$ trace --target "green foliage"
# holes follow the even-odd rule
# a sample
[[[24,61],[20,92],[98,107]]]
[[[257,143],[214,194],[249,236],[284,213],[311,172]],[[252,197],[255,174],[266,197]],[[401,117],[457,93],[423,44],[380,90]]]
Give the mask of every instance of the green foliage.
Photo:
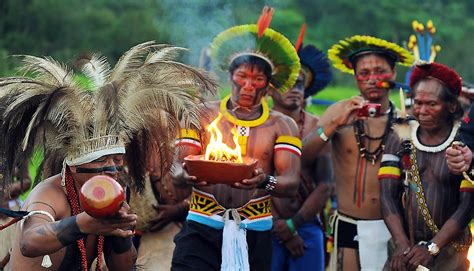
[[[244,0],[240,1],[224,0],[100,0],[91,1],[71,0],[1,0],[0,8],[0,75],[10,74],[13,66],[11,59],[4,56],[15,54],[50,55],[63,61],[70,61],[83,52],[100,52],[105,55],[113,62],[130,46],[148,40],[156,40],[162,43],[169,43],[189,48],[189,53],[185,55],[186,61],[194,65],[198,65],[201,49],[209,44],[216,35],[223,30],[236,24],[255,23],[263,5],[267,4],[273,6],[276,10],[271,27],[285,34],[293,43],[296,39],[301,25],[305,21],[308,26],[305,41],[325,50],[340,39],[357,34],[367,34],[387,39],[403,45],[412,33],[411,21],[415,19],[424,23],[431,18],[437,28],[435,43],[441,45],[442,49],[438,56],[437,60],[455,68],[466,81],[474,81],[474,58],[470,57],[470,49],[473,43],[474,19],[474,1],[468,0],[453,1],[439,0],[367,0],[363,2],[348,0]],[[352,86],[352,77],[336,72],[333,85]],[[399,70],[399,81],[403,81],[404,70]]]

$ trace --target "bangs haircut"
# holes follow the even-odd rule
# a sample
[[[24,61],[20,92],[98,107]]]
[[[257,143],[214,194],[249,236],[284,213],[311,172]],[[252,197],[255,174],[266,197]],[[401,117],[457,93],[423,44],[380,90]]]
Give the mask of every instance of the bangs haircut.
[[[267,78],[267,84],[269,83],[272,75],[272,69],[269,63],[263,59],[253,55],[241,55],[233,60],[231,64],[230,63],[229,68],[228,70],[231,75],[233,74],[235,70],[241,66],[246,66],[255,67],[260,71],[264,73],[264,74]]]
[[[391,68],[393,70],[394,70],[397,59],[397,58],[390,54],[386,53],[379,52],[375,51],[371,51],[369,52],[363,53],[353,56],[349,58],[352,65],[354,69],[355,72],[356,70],[357,62],[358,62],[360,58],[365,56],[374,55],[382,58],[385,59]]]

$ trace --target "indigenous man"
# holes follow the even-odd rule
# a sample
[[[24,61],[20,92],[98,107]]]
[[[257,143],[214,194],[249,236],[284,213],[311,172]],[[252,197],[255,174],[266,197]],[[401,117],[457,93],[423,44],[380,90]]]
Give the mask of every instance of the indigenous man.
[[[22,163],[24,165],[19,167],[17,180],[8,189],[2,190],[0,188],[0,208],[7,210],[11,210],[15,211],[19,210],[20,206],[20,195],[25,192],[30,188],[31,182],[27,169],[26,163]],[[2,268],[6,268],[10,258],[10,251],[15,234],[14,227],[10,227],[0,232],[0,242],[3,246],[0,246],[0,271]],[[7,224],[11,219],[5,215],[0,212],[0,225]],[[0,183],[2,183],[5,175],[4,168],[4,160],[0,164]]]
[[[134,240],[138,251],[138,256],[136,264],[137,270],[170,270],[173,251],[175,246],[173,240],[175,236],[181,229],[189,208],[189,203],[188,198],[191,192],[174,186],[170,174],[162,175],[158,151],[149,151],[148,156],[149,160],[145,188],[142,193],[134,192],[131,198],[131,207],[137,214],[139,218],[135,232]]]
[[[331,256],[330,266],[331,270],[336,270],[336,260],[338,270],[353,270],[354,266],[364,269],[379,270],[383,267],[386,256],[386,243],[389,238],[389,233],[382,219],[379,189],[377,174],[388,133],[395,115],[395,106],[390,102],[388,89],[382,88],[382,82],[392,81],[396,78],[395,63],[410,65],[412,58],[408,51],[394,44],[381,39],[367,36],[353,36],[342,41],[331,48],[328,53],[329,58],[333,61],[335,67],[345,72],[354,74],[361,96],[339,102],[329,107],[322,117],[318,125],[304,140],[303,161],[313,161],[319,150],[331,137],[333,163],[335,176],[337,199],[337,212],[332,218],[332,228],[334,236],[334,250]],[[371,117],[354,121],[355,116],[360,113],[367,116],[369,112],[363,108],[364,100],[373,103],[380,104],[380,114],[375,114]]]
[[[395,248],[387,265],[392,270],[414,270],[420,265],[433,270],[467,270],[469,265],[467,259],[467,251],[471,242],[471,235],[467,226],[472,214],[474,183],[449,173],[444,152],[453,142],[457,135],[463,111],[457,98],[461,91],[461,79],[455,71],[439,63],[417,65],[410,76],[410,86],[414,92],[413,112],[415,119],[408,124],[394,124],[394,132],[389,135],[379,174],[381,185],[382,202],[384,219],[390,231]]]
[[[228,146],[232,145],[232,129],[236,128],[238,132],[238,143],[244,157],[251,157],[259,160],[253,177],[230,185],[222,184],[215,184],[204,186],[206,180],[200,180],[184,171],[175,174],[175,184],[180,187],[190,183],[195,183],[193,191],[189,214],[181,232],[175,238],[176,247],[173,255],[172,270],[270,270],[272,217],[270,195],[290,196],[296,193],[300,168],[300,151],[301,145],[296,124],[292,119],[278,112],[270,111],[267,104],[262,98],[269,84],[283,91],[288,90],[295,82],[300,66],[296,51],[286,38],[268,27],[272,10],[265,8],[264,14],[257,25],[236,26],[221,33],[214,39],[211,54],[220,67],[228,70],[231,84],[231,95],[218,102],[207,104],[207,114],[211,120],[221,115],[218,127],[223,134],[223,140]],[[200,154],[205,150],[209,140],[209,135],[192,131],[184,131],[179,141],[182,146],[180,157],[190,154]]]
[[[78,194],[85,182],[95,175],[104,174],[116,179],[125,159],[137,189],[142,188],[145,154],[149,146],[161,146],[160,153],[172,154],[170,147],[178,130],[170,128],[178,124],[178,118],[188,121],[196,122],[193,93],[197,87],[206,88],[215,85],[196,71],[184,65],[170,64],[170,59],[180,48],[158,45],[152,41],[134,46],[118,62],[114,69],[110,70],[105,58],[94,56],[84,61],[83,72],[90,78],[93,89],[86,89],[77,83],[71,71],[51,59],[26,56],[24,70],[37,76],[33,78],[20,77],[0,79],[1,102],[8,105],[4,114],[7,166],[7,176],[15,165],[39,145],[45,150],[45,161],[63,161],[63,171],[43,181],[31,192],[23,207],[23,211],[11,215],[23,220],[19,223],[12,253],[12,270],[19,270],[89,270],[93,259],[97,257],[97,270],[101,270],[104,255],[109,270],[131,270],[137,255],[131,239],[137,216],[131,213],[127,203],[123,204],[117,214],[108,218],[94,218],[86,212],[80,204]],[[167,105],[161,99],[168,101],[176,96],[170,96],[169,89],[173,89],[173,95],[181,96],[179,101]],[[172,161],[163,154],[161,161],[166,164]],[[106,197],[111,192],[106,185],[102,190]],[[45,167],[54,168],[52,164]]]
[[[469,104],[465,112],[465,116],[462,122],[460,129],[460,140],[467,145],[463,147],[459,146],[455,147],[450,147],[446,150],[448,166],[451,172],[455,174],[460,175],[464,172],[466,172],[474,177],[474,172],[471,168],[472,156],[472,150],[474,150],[474,103],[470,103],[470,107]],[[466,100],[467,98],[472,99],[473,88],[467,85],[462,87],[462,92],[464,95],[463,99]],[[463,102],[461,99],[461,105]]]
[[[272,271],[295,270],[324,270],[325,265],[324,256],[324,233],[319,215],[329,198],[329,187],[327,183],[332,177],[329,149],[325,147],[325,152],[321,154],[310,164],[302,165],[301,179],[297,196],[290,198],[272,198],[273,232],[273,248]],[[312,130],[317,129],[318,118],[303,110],[304,99],[323,89],[330,82],[332,75],[326,55],[311,44],[297,49],[302,67],[295,85],[292,89],[283,95],[272,89],[271,94],[273,101],[273,109],[293,118],[299,126],[300,137],[304,137]]]

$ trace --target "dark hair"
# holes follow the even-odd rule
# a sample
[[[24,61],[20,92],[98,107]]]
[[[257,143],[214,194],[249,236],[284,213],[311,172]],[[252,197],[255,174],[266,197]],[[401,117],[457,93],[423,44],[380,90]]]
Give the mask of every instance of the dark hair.
[[[396,56],[393,56],[393,55],[383,51],[367,51],[351,56],[350,55],[349,59],[355,71],[358,60],[363,56],[374,55],[384,58],[392,69],[392,71],[395,67],[395,65],[397,60]]]
[[[449,114],[449,117],[451,121],[453,121],[461,119],[464,114],[464,111],[462,106],[459,100],[457,95],[453,94],[444,84],[440,83],[441,87],[441,91],[439,95],[439,99],[443,101],[446,104],[454,104],[456,107],[455,111],[451,114]],[[414,84],[413,89],[414,94],[416,94],[416,90],[420,82],[425,81],[430,79],[431,78],[426,78],[421,80],[420,80]],[[435,81],[439,82],[438,80]]]
[[[232,75],[235,70],[239,67],[243,65],[255,66],[256,67],[263,72],[266,77],[267,77],[268,81],[270,81],[272,73],[272,69],[269,63],[263,59],[259,57],[252,55],[241,55],[233,60],[229,66],[228,72]]]

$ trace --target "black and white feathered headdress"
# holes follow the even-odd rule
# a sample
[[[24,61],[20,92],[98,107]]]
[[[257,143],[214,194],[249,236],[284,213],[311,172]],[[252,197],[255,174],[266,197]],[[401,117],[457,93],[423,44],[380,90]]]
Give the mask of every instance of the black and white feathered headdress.
[[[125,153],[125,157],[130,173],[138,188],[142,187],[146,152],[153,149],[159,152],[164,170],[172,164],[174,141],[179,128],[199,128],[199,120],[200,112],[196,104],[199,100],[200,92],[214,92],[217,87],[216,83],[199,70],[173,60],[183,48],[161,45],[151,42],[145,42],[132,48],[121,57],[112,70],[105,58],[96,55],[79,61],[83,73],[89,78],[90,83],[87,87],[77,81],[77,76],[67,67],[48,57],[42,58],[31,56],[24,56],[24,64],[22,68],[26,76],[4,78],[0,79],[0,103],[2,107],[6,165],[6,176],[7,183],[15,166],[21,161],[29,158],[34,148],[43,146],[45,155],[44,166],[51,167],[64,161],[67,165],[78,165],[87,163],[108,154]]]

